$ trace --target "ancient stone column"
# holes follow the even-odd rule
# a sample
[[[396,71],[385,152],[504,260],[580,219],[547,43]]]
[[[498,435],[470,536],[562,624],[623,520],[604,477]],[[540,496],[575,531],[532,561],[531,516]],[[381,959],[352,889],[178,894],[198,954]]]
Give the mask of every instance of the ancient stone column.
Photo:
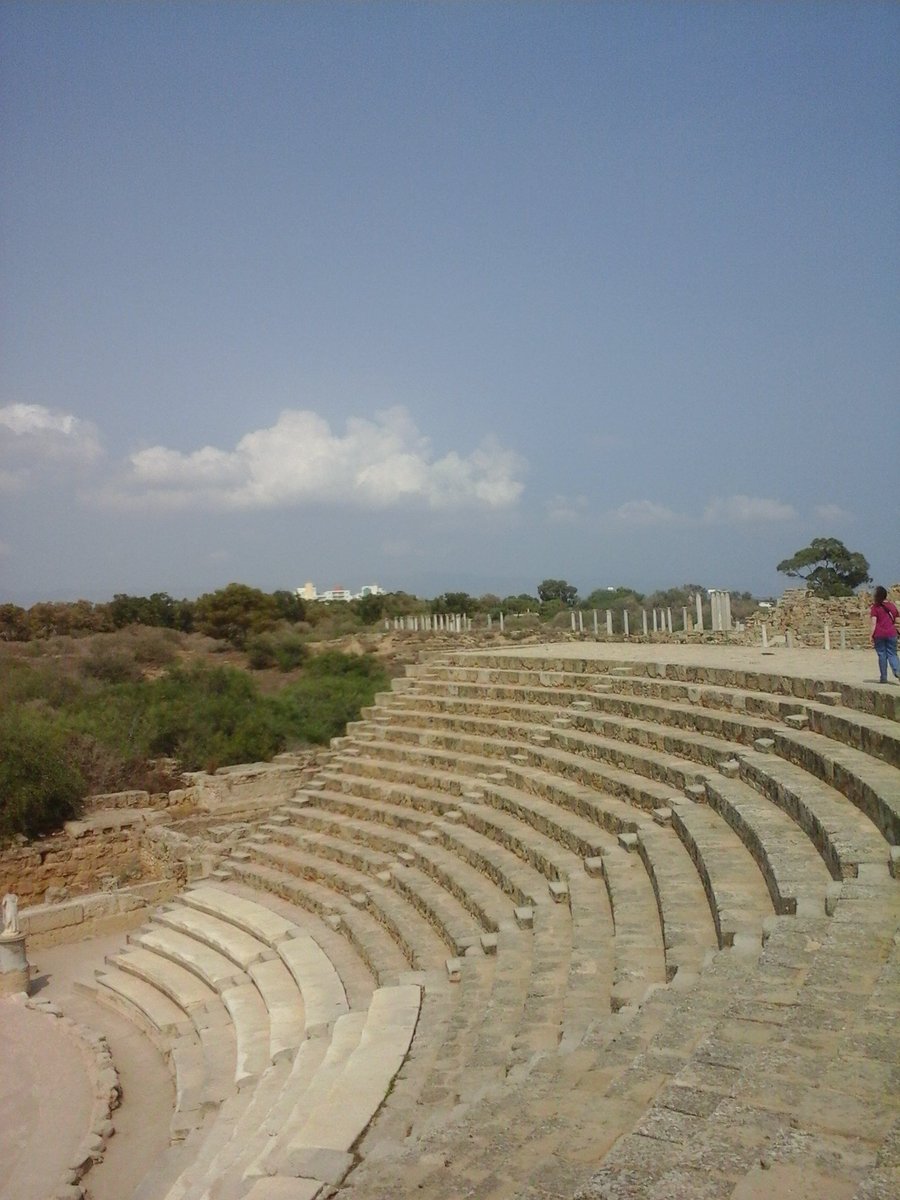
[[[641,609],[641,613],[642,623],[642,627],[643,635],[646,637],[648,633],[648,623],[646,610]]]
[[[629,635],[629,619],[627,610],[623,610],[623,622],[624,636],[627,638]]]
[[[613,634],[613,615],[611,609],[607,609],[606,618],[607,634],[611,637]]]
[[[703,623],[702,595],[698,592],[695,597],[696,602],[697,624],[697,629],[703,631],[704,626]]]

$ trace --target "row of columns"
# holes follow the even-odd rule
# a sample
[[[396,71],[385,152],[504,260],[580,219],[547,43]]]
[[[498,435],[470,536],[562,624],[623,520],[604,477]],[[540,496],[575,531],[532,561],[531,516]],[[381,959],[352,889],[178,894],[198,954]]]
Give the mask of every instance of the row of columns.
[[[459,633],[471,632],[474,620],[466,614],[418,614],[385,619],[384,631],[442,632]],[[734,628],[732,618],[730,592],[714,589],[709,592],[710,627],[712,631],[728,631]],[[653,608],[648,616],[648,610],[641,610],[641,627],[644,637],[652,633],[672,634],[674,630],[672,608]],[[705,629],[703,594],[698,592],[694,595],[695,619],[689,605],[681,609],[681,628],[686,632]],[[571,615],[571,631],[584,634],[586,625],[584,610],[572,610]],[[631,636],[629,613],[624,608],[621,612],[621,630],[625,637]],[[605,627],[608,636],[614,636],[614,613],[608,608],[605,612]],[[599,634],[600,620],[598,611],[593,609],[589,624],[595,636]],[[500,632],[505,632],[505,615],[501,612],[497,618]],[[489,613],[486,618],[486,629],[493,629],[494,619]]]

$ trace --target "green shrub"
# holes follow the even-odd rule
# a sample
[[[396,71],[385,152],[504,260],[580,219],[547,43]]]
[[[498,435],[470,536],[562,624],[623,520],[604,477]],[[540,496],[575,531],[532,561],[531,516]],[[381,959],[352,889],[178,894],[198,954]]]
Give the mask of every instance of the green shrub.
[[[272,702],[260,696],[252,679],[242,671],[229,667],[194,667],[187,670],[175,670],[147,685],[148,701],[146,716],[149,755],[175,757],[185,770],[211,769],[223,765],[269,759],[284,747],[284,739]]]
[[[277,667],[282,672],[294,670],[301,666],[309,656],[309,650],[304,638],[292,630],[281,630],[257,635],[248,640],[247,647],[248,664],[253,671]]]
[[[78,814],[85,792],[85,784],[77,769],[68,762],[60,732],[46,719],[23,710],[6,712],[0,716],[0,840],[7,841],[19,833],[31,839],[53,832]]]
[[[273,701],[287,737],[300,744],[326,744],[333,737],[343,735],[347,722],[358,718],[361,708],[371,704],[375,694],[389,687],[389,680],[380,664],[370,656],[347,655],[336,651],[329,651],[310,659],[300,679],[289,685]]]
[[[140,679],[142,672],[133,654],[128,649],[105,640],[94,643],[84,661],[84,670],[88,675],[108,683],[120,683]]]

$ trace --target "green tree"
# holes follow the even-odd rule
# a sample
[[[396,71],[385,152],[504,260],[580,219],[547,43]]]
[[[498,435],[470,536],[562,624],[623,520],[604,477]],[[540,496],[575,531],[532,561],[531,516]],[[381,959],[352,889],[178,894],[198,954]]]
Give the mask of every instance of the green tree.
[[[306,606],[301,597],[296,592],[281,589],[274,592],[271,596],[275,602],[279,616],[291,623],[297,623],[303,621],[306,615]]]
[[[567,607],[573,607],[577,601],[577,587],[569,584],[564,580],[546,579],[539,584],[537,589],[540,600],[544,602],[559,600]]]
[[[0,605],[0,641],[28,641],[30,637],[28,615],[25,609],[14,604],[7,603]]]
[[[194,618],[197,629],[208,636],[227,641],[237,648],[242,649],[250,635],[268,630],[274,625],[279,616],[278,605],[274,597],[244,584],[230,583],[226,587],[199,597],[194,606]]]
[[[441,614],[470,614],[478,609],[478,603],[472,596],[465,592],[445,592],[431,601],[431,612]]]
[[[789,576],[803,579],[809,591],[816,595],[824,597],[852,595],[855,589],[870,580],[869,563],[861,553],[848,550],[840,540],[833,538],[815,538],[809,545],[778,564],[777,570]]]

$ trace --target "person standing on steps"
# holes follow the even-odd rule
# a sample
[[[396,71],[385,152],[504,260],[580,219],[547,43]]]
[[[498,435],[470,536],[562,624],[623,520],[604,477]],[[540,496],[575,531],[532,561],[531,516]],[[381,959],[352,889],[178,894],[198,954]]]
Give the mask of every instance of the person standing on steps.
[[[897,607],[887,599],[886,589],[882,586],[877,586],[874,593],[874,602],[870,610],[872,621],[872,640],[878,659],[881,684],[887,682],[887,669],[889,664],[895,677],[900,681],[900,662],[897,651],[898,643],[898,632],[896,623],[900,617]]]

